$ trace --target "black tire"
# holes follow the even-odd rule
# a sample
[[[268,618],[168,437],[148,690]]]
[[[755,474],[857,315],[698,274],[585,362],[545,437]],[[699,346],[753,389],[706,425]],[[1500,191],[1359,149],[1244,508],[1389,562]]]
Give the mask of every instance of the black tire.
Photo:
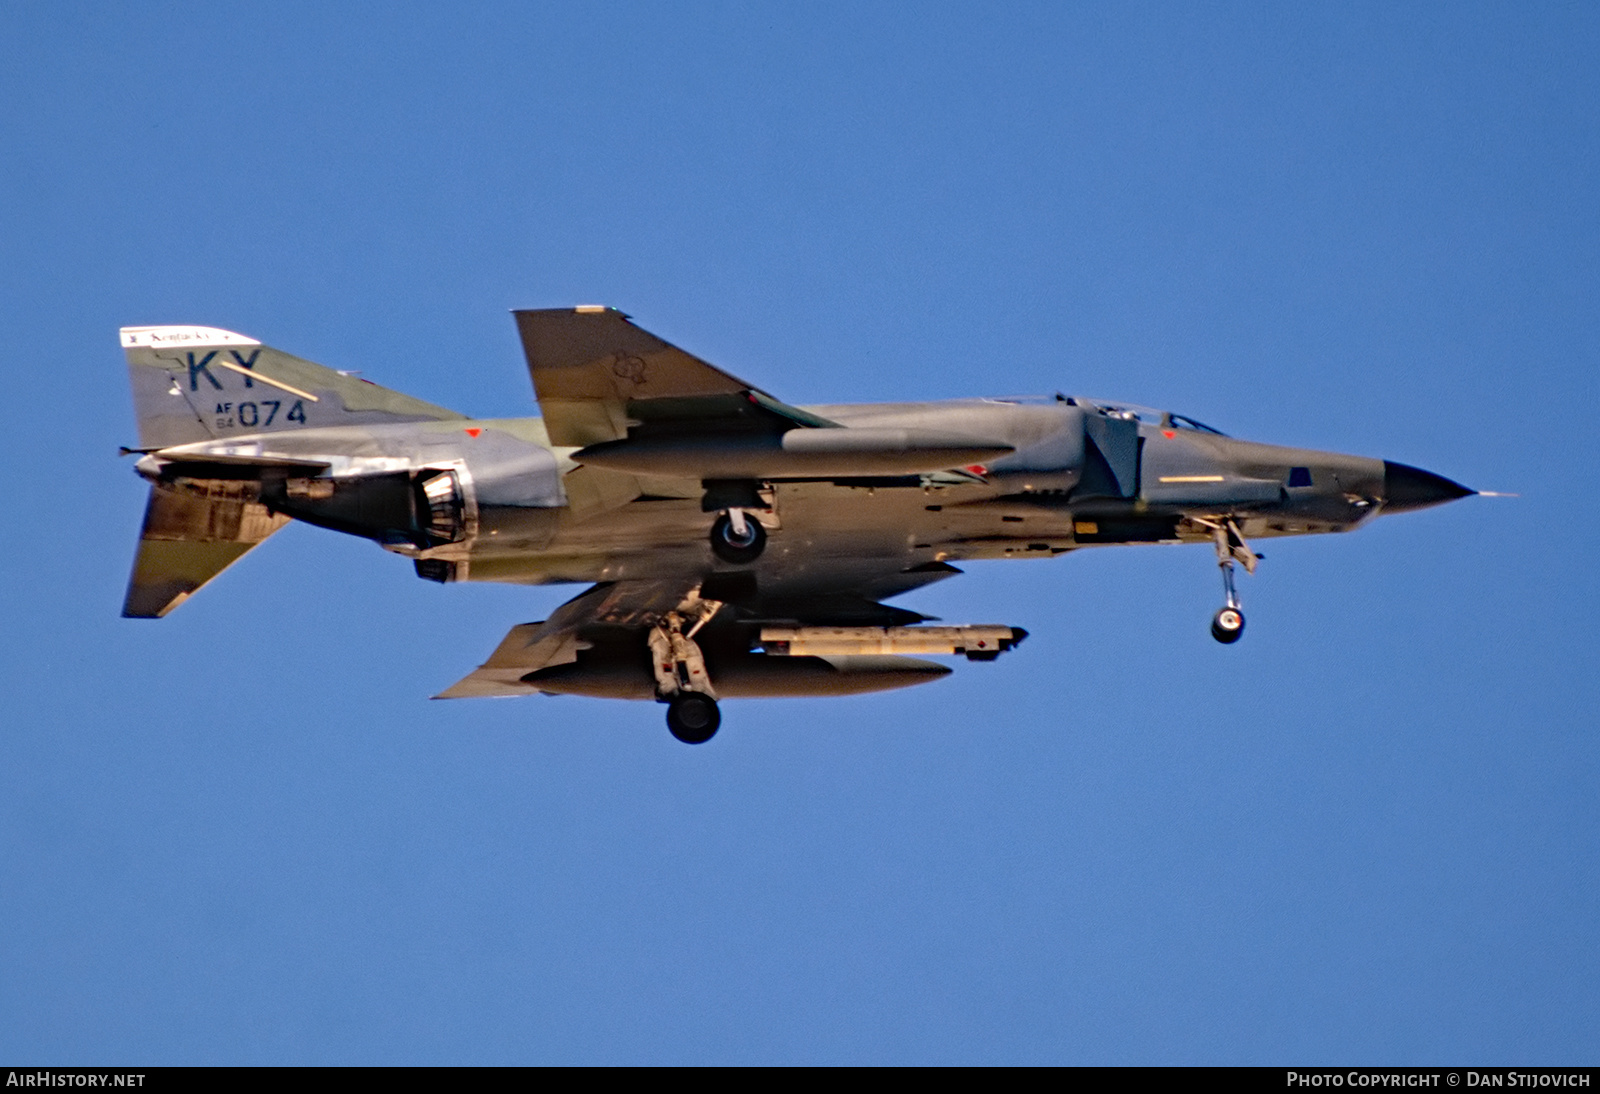
[[[1226,607],[1216,612],[1211,625],[1211,634],[1218,643],[1229,644],[1237,642],[1243,633],[1245,622],[1242,612],[1235,608]]]
[[[712,739],[720,725],[720,712],[716,701],[703,694],[692,692],[681,693],[669,702],[667,714],[667,724],[673,736],[680,741],[689,744],[700,744]]]
[[[723,561],[737,565],[744,565],[755,561],[763,552],[766,545],[767,537],[764,527],[751,514],[745,513],[746,536],[742,539],[734,535],[731,518],[724,512],[715,520],[710,533],[710,540],[713,552]]]

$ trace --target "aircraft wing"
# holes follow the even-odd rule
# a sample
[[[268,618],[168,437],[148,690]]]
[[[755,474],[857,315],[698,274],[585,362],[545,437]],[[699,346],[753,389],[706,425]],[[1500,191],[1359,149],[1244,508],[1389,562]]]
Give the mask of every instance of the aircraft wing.
[[[942,472],[985,463],[1014,450],[1005,442],[916,428],[850,428],[788,404],[633,325],[621,311],[596,306],[573,309],[517,311],[515,315],[550,440],[554,445],[577,447],[572,459],[590,469],[638,475],[710,480],[805,479]]]
[[[648,626],[696,595],[698,580],[627,581],[597,584],[561,606],[545,621],[520,625],[512,629],[482,666],[434,698],[506,697],[529,694],[529,687],[521,682],[523,677],[540,669],[577,661],[579,651],[590,647],[580,634],[584,628],[599,624],[614,626]]]
[[[782,403],[749,384],[633,325],[625,314],[611,307],[589,306],[572,309],[519,310],[514,313],[538,399],[552,444],[582,447],[626,438],[637,421],[692,421],[712,430],[724,424],[745,431],[766,424],[773,431],[801,426],[832,426],[830,422]]]

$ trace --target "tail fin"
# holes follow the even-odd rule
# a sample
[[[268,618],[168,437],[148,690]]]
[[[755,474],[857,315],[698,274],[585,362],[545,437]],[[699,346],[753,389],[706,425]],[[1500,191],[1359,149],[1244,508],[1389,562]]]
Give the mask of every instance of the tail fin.
[[[160,618],[254,547],[289,522],[289,517],[269,512],[255,497],[255,483],[221,481],[197,482],[190,480],[179,486],[160,485],[152,486],[138,550],[122,613],[129,618]]]
[[[142,448],[150,450],[232,436],[312,427],[458,419],[464,416],[266,346],[246,336],[212,328],[188,326],[122,327],[121,340],[127,357]]]

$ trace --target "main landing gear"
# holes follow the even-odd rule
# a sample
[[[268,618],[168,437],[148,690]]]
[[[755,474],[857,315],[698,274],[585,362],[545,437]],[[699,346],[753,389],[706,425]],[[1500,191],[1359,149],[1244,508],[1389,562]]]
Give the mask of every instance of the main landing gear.
[[[669,702],[667,716],[668,729],[677,740],[690,744],[699,744],[708,741],[716,732],[720,725],[720,712],[717,702],[709,696],[700,693],[686,692],[680,694]]]
[[[768,537],[761,523],[742,508],[735,507],[728,509],[718,516],[711,529],[710,540],[713,552],[724,561],[736,565],[745,565],[753,562],[762,554]]]
[[[1246,623],[1235,585],[1234,562],[1243,564],[1247,572],[1253,574],[1260,558],[1244,541],[1237,526],[1231,519],[1223,523],[1206,522],[1212,530],[1225,593],[1225,605],[1212,617],[1211,634],[1218,643],[1229,644],[1237,642],[1242,635]]]
[[[707,673],[702,653],[693,636],[721,605],[706,601],[706,609],[686,634],[683,630],[684,618],[677,612],[670,612],[648,634],[648,643],[657,684],[657,697],[668,704],[667,719],[668,729],[677,740],[690,744],[700,744],[710,740],[720,726],[720,715],[715,692]]]

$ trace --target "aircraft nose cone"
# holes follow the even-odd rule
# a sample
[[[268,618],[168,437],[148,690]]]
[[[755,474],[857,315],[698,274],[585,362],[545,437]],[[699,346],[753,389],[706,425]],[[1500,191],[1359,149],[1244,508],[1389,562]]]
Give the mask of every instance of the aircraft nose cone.
[[[1411,466],[1385,460],[1385,467],[1383,511],[1388,513],[1418,510],[1475,494],[1473,490],[1442,476]]]

